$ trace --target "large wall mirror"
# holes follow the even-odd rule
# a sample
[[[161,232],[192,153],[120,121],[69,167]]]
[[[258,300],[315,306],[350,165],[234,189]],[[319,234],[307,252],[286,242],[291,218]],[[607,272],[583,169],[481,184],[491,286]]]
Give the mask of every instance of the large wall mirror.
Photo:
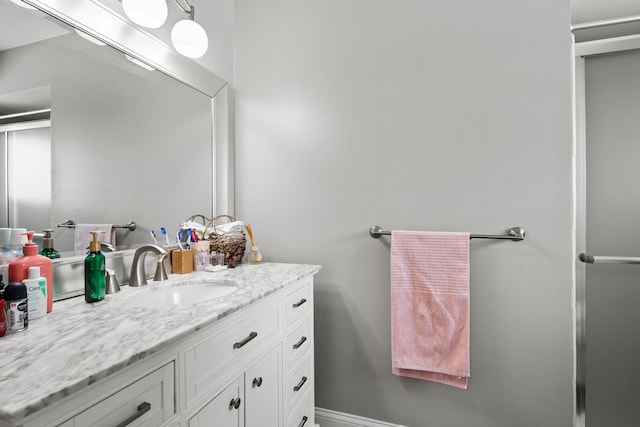
[[[150,241],[150,230],[165,227],[173,236],[180,223],[192,214],[212,215],[214,208],[214,135],[213,94],[226,83],[203,69],[187,67],[185,77],[181,79],[179,63],[160,49],[155,57],[139,63],[140,55],[126,55],[127,44],[118,39],[124,32],[111,28],[112,39],[103,28],[98,40],[89,41],[85,33],[97,35],[81,22],[73,15],[80,6],[64,5],[71,2],[50,0],[29,2],[44,10],[27,10],[7,0],[0,0],[0,94],[0,132],[4,142],[0,157],[6,184],[0,194],[0,227],[22,227],[38,231],[53,227],[56,248],[62,252],[72,252],[75,229],[56,226],[69,219],[79,223],[102,224],[124,224],[135,220],[136,230],[120,229],[116,236],[118,248],[128,249]],[[85,23],[106,21],[93,15],[86,18]],[[115,47],[93,43],[100,40],[114,41]],[[82,7],[96,7],[97,2],[82,2]],[[163,72],[148,68],[151,63]],[[49,187],[50,193],[44,195],[42,189]]]

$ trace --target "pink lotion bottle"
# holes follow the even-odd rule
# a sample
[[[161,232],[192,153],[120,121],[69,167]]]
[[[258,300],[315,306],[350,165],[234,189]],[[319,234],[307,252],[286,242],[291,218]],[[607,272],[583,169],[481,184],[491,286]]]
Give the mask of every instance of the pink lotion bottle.
[[[28,241],[23,247],[23,255],[9,263],[8,268],[9,282],[21,282],[28,278],[28,271],[30,267],[40,267],[40,275],[46,278],[47,296],[47,313],[52,312],[52,297],[53,293],[52,284],[52,260],[39,254],[39,249],[37,244],[32,242],[34,231],[29,231],[25,233],[28,237]]]

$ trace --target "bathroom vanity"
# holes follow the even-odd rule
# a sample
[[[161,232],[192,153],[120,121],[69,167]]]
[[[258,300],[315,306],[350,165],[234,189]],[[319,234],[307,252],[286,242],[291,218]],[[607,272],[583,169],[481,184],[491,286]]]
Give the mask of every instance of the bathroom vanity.
[[[0,426],[172,426],[219,426],[280,427],[314,426],[313,276],[321,267],[313,265],[267,263],[241,266],[213,273],[204,272],[170,276],[170,281],[139,288],[128,287],[98,303],[86,304],[82,297],[56,302],[52,313],[31,323],[26,331],[0,339]],[[208,295],[208,285],[231,288]],[[202,289],[203,300],[194,297],[188,289]]]

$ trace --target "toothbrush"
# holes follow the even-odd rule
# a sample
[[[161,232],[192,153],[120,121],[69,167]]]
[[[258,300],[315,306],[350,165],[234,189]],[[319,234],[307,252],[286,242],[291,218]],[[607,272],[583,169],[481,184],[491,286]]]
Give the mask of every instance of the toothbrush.
[[[190,241],[191,236],[190,229],[181,229],[180,234],[181,238],[181,242],[184,238],[183,244],[186,249],[190,249],[191,248]]]
[[[168,246],[170,245],[169,238],[166,229],[163,227],[161,227],[161,232],[165,237],[167,247]]]
[[[152,237],[155,244],[158,245],[158,242],[156,236],[155,230],[151,230],[150,233]]]
[[[180,251],[182,251],[184,250],[184,246],[183,248],[181,240],[182,238],[182,234],[180,230],[178,230],[178,232],[176,234],[177,239],[177,243],[180,249]]]

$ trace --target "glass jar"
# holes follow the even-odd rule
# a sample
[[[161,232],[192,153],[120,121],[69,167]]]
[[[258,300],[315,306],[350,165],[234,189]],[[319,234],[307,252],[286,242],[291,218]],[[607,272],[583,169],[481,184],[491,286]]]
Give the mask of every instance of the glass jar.
[[[262,262],[262,255],[258,246],[252,246],[250,247],[249,258],[249,263],[252,264],[256,264]]]

